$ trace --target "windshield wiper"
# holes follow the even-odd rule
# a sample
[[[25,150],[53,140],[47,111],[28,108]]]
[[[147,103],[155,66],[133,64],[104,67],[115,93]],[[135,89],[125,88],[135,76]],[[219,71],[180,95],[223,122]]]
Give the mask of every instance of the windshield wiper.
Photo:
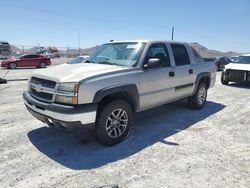
[[[115,63],[110,62],[106,61],[108,62],[105,61],[103,62],[98,62],[98,64],[104,64],[113,65],[122,66],[122,65]]]
[[[85,63],[95,63],[95,62],[88,59],[83,62]]]

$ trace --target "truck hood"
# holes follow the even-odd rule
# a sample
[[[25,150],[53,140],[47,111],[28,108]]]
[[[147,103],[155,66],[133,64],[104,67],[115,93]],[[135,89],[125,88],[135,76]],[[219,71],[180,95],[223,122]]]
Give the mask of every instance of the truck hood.
[[[224,67],[226,68],[224,69],[228,69],[241,70],[250,71],[250,64],[244,64],[234,63],[230,63]]]
[[[78,82],[84,79],[94,76],[100,75],[106,73],[111,73],[122,70],[126,70],[130,68],[126,67],[112,65],[96,64],[86,63],[83,63],[79,64],[64,64],[48,68],[41,70],[35,71],[31,76],[49,80],[52,80],[58,83],[65,82]]]

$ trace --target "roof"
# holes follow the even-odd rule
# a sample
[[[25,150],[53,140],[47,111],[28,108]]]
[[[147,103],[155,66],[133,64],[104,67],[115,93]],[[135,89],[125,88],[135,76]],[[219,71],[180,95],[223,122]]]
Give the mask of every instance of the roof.
[[[6,41],[0,41],[0,44],[3,44],[1,43],[6,44],[10,44]]]
[[[250,56],[250,54],[241,54],[243,55],[239,55],[242,56]]]
[[[113,40],[109,42],[106,43],[131,43],[129,42],[133,43],[131,42],[137,43],[141,43],[139,42],[143,43],[147,43],[160,42],[177,43],[184,43],[186,42],[176,41],[161,40],[125,40],[117,41]]]

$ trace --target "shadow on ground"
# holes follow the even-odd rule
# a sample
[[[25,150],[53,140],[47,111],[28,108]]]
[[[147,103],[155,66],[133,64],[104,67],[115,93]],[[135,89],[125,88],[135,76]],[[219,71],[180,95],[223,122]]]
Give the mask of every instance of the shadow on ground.
[[[242,88],[246,88],[247,89],[248,88],[249,90],[250,86],[250,82],[241,82],[239,83],[231,83],[227,86],[231,87],[229,86],[233,87]]]
[[[86,169],[97,168],[112,162],[126,158],[139,152],[147,147],[159,142],[175,147],[182,143],[167,142],[168,137],[188,128],[189,127],[222,110],[225,106],[217,103],[208,101],[204,109],[198,111],[185,108],[184,101],[177,102],[159,107],[136,114],[135,126],[129,138],[123,142],[113,147],[106,147],[101,145],[94,141],[86,144],[82,144],[76,141],[73,133],[62,130],[44,127],[33,130],[28,133],[28,136],[33,145],[41,152],[57,162],[69,168],[77,170]]]

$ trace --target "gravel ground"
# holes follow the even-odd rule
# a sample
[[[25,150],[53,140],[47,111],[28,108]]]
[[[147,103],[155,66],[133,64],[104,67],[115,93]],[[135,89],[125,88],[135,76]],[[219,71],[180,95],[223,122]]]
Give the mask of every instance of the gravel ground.
[[[218,72],[216,86],[209,91],[208,102],[203,110],[195,111],[187,108],[185,101],[180,101],[142,112],[137,114],[134,128],[129,138],[122,143],[113,147],[105,147],[93,140],[89,143],[79,143],[73,133],[61,130],[48,128],[29,114],[23,104],[22,93],[26,88],[26,81],[11,81],[6,85],[0,85],[0,187],[79,187],[88,188],[99,185],[112,184],[117,184],[121,187],[129,188],[164,187],[250,187],[250,104],[250,86],[242,84],[233,84],[229,86],[222,86],[219,81],[220,74]],[[6,79],[25,79],[34,69],[19,69],[10,72]],[[0,70],[1,77],[7,70]]]

